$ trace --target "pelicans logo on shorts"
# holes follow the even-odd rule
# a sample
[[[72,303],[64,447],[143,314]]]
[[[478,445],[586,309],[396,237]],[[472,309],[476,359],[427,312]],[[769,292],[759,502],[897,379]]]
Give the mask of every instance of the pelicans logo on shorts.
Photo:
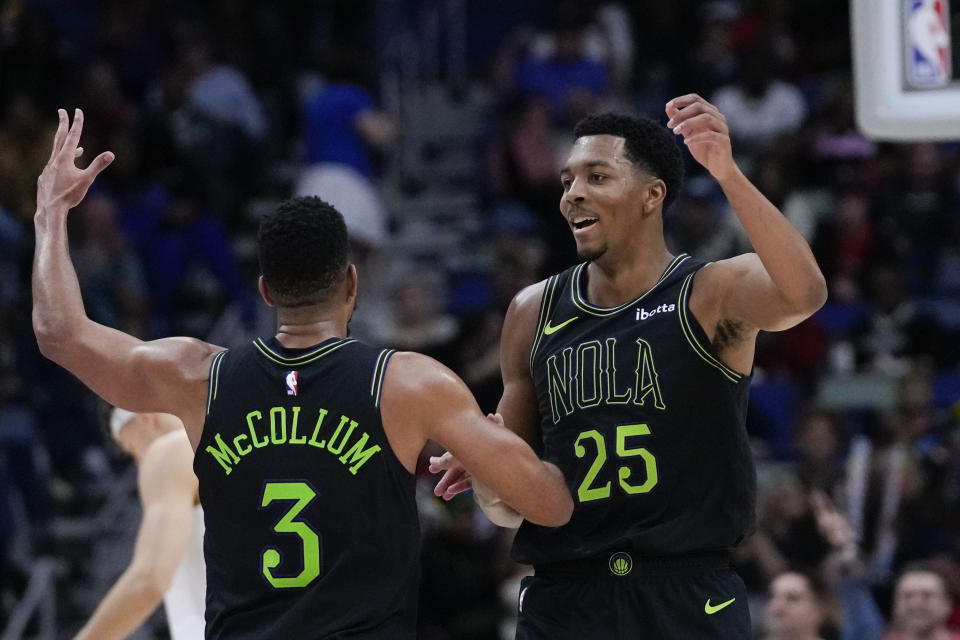
[[[286,373],[285,379],[286,383],[286,392],[288,396],[298,396],[298,371],[294,370]]]
[[[622,577],[627,575],[632,571],[633,563],[631,556],[625,552],[616,552],[611,555],[609,562],[609,569],[614,575]]]

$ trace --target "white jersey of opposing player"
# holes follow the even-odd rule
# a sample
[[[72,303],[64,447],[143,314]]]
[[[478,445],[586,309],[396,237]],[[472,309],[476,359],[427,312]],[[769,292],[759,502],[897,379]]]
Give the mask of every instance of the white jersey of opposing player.
[[[194,508],[190,539],[182,560],[177,568],[171,584],[164,597],[164,602],[171,640],[200,640],[204,639],[205,623],[204,618],[206,587],[205,564],[203,554],[204,520],[202,508],[198,505]]]

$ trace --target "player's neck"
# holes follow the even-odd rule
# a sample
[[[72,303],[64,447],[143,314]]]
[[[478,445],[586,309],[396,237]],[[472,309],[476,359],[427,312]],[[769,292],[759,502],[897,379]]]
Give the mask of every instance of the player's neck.
[[[331,338],[344,338],[347,334],[347,319],[335,312],[325,313],[317,313],[316,308],[310,309],[278,309],[278,327],[276,335],[277,340],[286,348],[307,348],[323,342]]]
[[[651,289],[658,281],[674,256],[669,252],[661,236],[654,240],[621,252],[617,255],[610,251],[599,259],[590,263],[587,270],[587,297],[590,303],[605,307],[613,307],[636,299]]]

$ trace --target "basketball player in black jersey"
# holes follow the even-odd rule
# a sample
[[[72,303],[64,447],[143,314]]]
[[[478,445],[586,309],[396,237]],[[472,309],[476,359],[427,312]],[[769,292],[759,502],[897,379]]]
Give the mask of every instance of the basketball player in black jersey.
[[[501,360],[505,390],[499,408],[506,424],[562,469],[577,506],[569,524],[554,529],[523,521],[512,550],[516,560],[534,565],[535,575],[524,580],[519,599],[518,639],[744,639],[751,634],[745,587],[729,566],[728,553],[754,526],[755,474],[744,426],[755,339],[759,330],[776,331],[792,327],[821,307],[827,294],[824,279],[805,240],[741,172],[733,160],[725,118],[708,102],[693,94],[672,99],[666,106],[669,127],[682,137],[691,154],[721,185],[757,252],[707,264],[668,250],[663,237],[663,212],[681,190],[682,160],[671,131],[650,119],[611,114],[589,117],[578,124],[572,149],[560,176],[563,188],[560,209],[573,234],[582,263],[520,292],[512,302],[502,329]],[[474,478],[477,500],[495,522],[516,526],[523,519]],[[447,454],[433,461],[433,470],[448,470],[436,491],[447,498],[471,483]]]
[[[206,526],[204,549],[207,570],[206,633],[207,638],[353,638],[393,640],[414,638],[419,536],[412,471],[426,439],[434,439],[454,452],[474,474],[527,519],[544,526],[562,525],[574,508],[559,469],[538,459],[531,447],[493,418],[485,418],[461,379],[426,356],[373,348],[346,337],[357,291],[356,269],[348,263],[347,229],[338,211],[316,198],[290,199],[262,221],[258,238],[262,273],[258,286],[266,302],[277,309],[277,336],[228,351],[193,338],[170,338],[145,342],[88,319],[68,251],[66,216],[80,202],[96,175],[114,159],[110,151],[99,155],[85,171],[75,167],[83,115],[78,109],[70,127],[63,109],[51,157],[39,179],[33,288],[33,324],[42,353],[73,373],[106,401],[131,411],[173,413],[182,420],[195,453],[194,464]]]

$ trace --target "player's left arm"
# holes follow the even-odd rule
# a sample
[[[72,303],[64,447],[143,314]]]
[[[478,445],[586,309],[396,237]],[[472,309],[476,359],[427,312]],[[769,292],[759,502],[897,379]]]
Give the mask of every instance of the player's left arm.
[[[779,331],[794,326],[811,315],[824,304],[827,296],[826,283],[807,242],[785,217],[745,176],[734,161],[725,117],[717,108],[695,93],[675,98],[667,103],[668,126],[681,136],[693,157],[710,172],[720,185],[742,224],[756,252],[717,262],[703,269],[704,283],[717,297],[717,319],[738,323],[747,330]]]
[[[124,638],[139,626],[161,602],[183,557],[190,539],[192,515],[198,483],[192,469],[193,451],[184,431],[175,431],[160,437],[150,446],[140,463],[138,484],[143,510],[143,514],[131,562],[103,599],[90,619],[76,636],[76,640]]]

